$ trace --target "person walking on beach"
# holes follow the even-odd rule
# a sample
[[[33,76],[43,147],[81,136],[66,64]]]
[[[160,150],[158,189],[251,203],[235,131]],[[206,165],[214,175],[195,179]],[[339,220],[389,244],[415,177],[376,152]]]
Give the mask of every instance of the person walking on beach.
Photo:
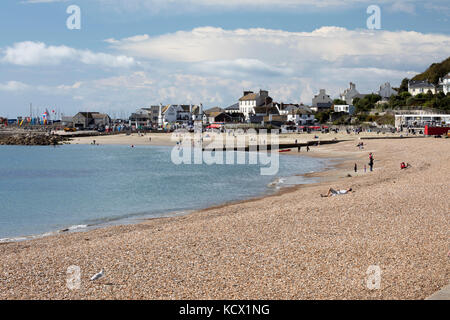
[[[354,164],[354,170],[356,174],[357,172],[357,163]]]
[[[308,153],[310,149],[308,144],[306,149]]]
[[[370,170],[372,173],[373,169],[373,165],[374,161],[373,154],[371,153],[369,153],[369,164]]]

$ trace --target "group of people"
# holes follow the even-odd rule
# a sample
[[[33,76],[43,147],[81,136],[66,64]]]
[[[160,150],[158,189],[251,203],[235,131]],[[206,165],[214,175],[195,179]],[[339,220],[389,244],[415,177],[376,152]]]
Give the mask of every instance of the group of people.
[[[353,191],[352,188],[340,190],[336,190],[332,188],[330,188],[327,194],[321,194],[321,197],[331,197],[333,196],[347,194]],[[373,167],[374,159],[373,154],[371,151],[369,154],[369,161],[370,171],[373,171]],[[401,162],[400,167],[401,170],[406,169],[412,167],[409,163]],[[354,167],[354,171],[357,172],[357,164],[355,163]],[[366,166],[364,166],[364,171],[366,171]]]
[[[369,162],[368,164],[370,168],[370,171],[373,171],[374,160],[373,153],[369,153]],[[355,173],[358,172],[358,167],[356,162],[354,165],[354,169]],[[365,164],[364,167],[364,172],[366,172],[367,168]]]

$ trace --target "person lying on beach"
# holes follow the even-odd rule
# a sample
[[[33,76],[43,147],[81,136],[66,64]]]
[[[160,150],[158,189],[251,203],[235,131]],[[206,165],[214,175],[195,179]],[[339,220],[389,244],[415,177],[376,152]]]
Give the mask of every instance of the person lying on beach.
[[[329,197],[339,195],[347,194],[351,192],[352,192],[352,188],[340,190],[335,190],[332,188],[331,187],[326,195],[321,194],[321,197]]]

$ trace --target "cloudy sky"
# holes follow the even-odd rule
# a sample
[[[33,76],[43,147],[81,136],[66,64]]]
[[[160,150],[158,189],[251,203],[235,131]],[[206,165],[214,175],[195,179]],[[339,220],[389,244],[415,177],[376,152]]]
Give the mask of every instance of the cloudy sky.
[[[410,77],[426,69],[431,63],[440,61],[450,56],[450,2],[446,0],[423,1],[413,0],[124,0],[0,0],[0,116],[14,117],[28,114],[30,101],[37,112],[48,108],[69,115],[81,110],[102,111],[118,116],[152,104],[202,103],[207,107],[219,106],[226,107],[236,102],[245,90],[268,89],[275,101],[311,104],[312,95],[324,87],[334,98],[353,81],[361,93],[375,92],[386,81],[397,87],[403,77]],[[368,7],[375,4],[381,8],[381,30],[367,30]],[[77,5],[81,10],[81,30],[69,30],[65,22],[70,15],[66,11],[70,5]]]

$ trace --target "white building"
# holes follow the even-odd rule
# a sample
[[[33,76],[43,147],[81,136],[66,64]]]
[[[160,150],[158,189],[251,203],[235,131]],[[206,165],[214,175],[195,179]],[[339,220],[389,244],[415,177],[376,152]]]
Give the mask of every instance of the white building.
[[[444,95],[445,94],[448,94],[450,91],[450,73],[448,73],[445,77],[440,80],[440,85],[442,86]]]
[[[307,112],[312,113],[312,108],[309,107],[303,104],[285,103],[275,103],[274,101],[273,106],[277,108],[279,114],[282,115],[287,115],[290,113],[294,113],[297,111],[302,110]]]
[[[326,94],[326,90],[321,88],[319,94],[314,96],[312,100],[312,104],[311,109],[316,112],[324,110],[329,109],[333,106],[333,101],[330,96]]]
[[[272,99],[268,96],[268,91],[261,90],[257,93],[250,91],[244,91],[243,96],[239,100],[239,112],[244,114],[246,120],[248,120],[251,114],[254,114],[254,108],[259,106],[270,105],[272,104]]]
[[[334,112],[343,112],[349,114],[349,115],[353,115],[355,111],[355,107],[352,105],[334,105]]]
[[[427,125],[434,126],[438,125],[442,126],[446,126],[450,125],[450,114],[403,114],[399,115],[395,115],[395,124],[396,128],[400,128],[401,126],[406,127],[419,128],[423,128]]]
[[[225,109],[224,111],[229,114],[235,114],[240,113],[239,103],[236,103],[226,108]]]
[[[350,87],[346,89],[343,93],[340,94],[340,99],[344,101],[349,105],[353,103],[353,99],[358,98],[362,98],[367,95],[363,94],[361,94],[356,90],[356,86],[354,83],[350,82]]]
[[[304,109],[300,109],[290,113],[287,116],[287,121],[291,121],[296,123],[298,125],[308,125],[312,124],[316,121],[315,116],[311,113],[313,112]]]
[[[380,91],[379,89],[378,93],[382,98],[384,100],[390,100],[388,99],[392,96],[396,96],[398,93],[396,90],[392,89],[392,88],[389,82],[387,82],[380,86]]]
[[[427,81],[414,81],[412,80],[408,82],[408,92],[413,96],[415,96],[419,94],[426,94],[430,91],[431,93],[436,94],[436,87],[432,84]]]
[[[172,105],[167,105],[161,108],[161,115],[160,124],[167,123],[186,122],[190,122],[194,120],[197,120],[198,116],[201,112],[202,107],[194,105],[174,105],[170,104]]]

